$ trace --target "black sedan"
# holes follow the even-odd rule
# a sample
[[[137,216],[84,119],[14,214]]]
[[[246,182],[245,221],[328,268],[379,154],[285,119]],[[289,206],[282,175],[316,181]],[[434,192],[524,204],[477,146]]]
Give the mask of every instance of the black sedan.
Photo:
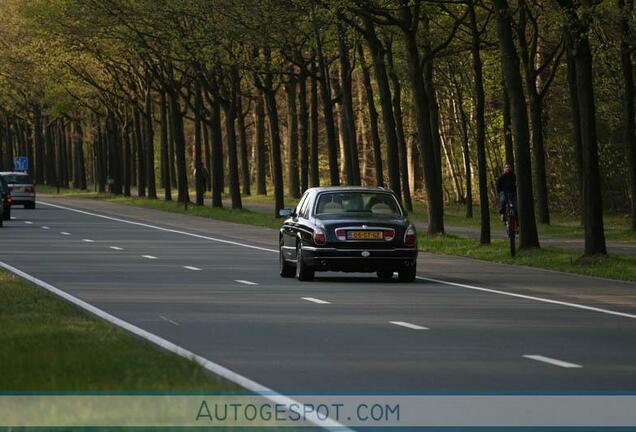
[[[398,273],[400,281],[407,282],[413,281],[416,275],[417,239],[415,228],[408,220],[406,213],[394,193],[382,188],[350,187],[327,187],[307,189],[296,208],[280,210],[280,215],[287,218],[280,231],[279,248],[280,273],[282,277],[296,277],[300,280],[312,280],[316,271],[375,272],[381,280],[392,280],[394,272]]]

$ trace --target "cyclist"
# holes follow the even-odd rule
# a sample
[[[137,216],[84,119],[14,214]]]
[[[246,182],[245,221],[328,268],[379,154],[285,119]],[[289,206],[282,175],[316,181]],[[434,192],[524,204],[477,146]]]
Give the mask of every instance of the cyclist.
[[[513,171],[512,165],[510,163],[506,163],[504,167],[504,172],[498,179],[496,185],[498,195],[499,193],[500,203],[500,212],[502,221],[505,221],[505,211],[509,199],[516,213],[517,208],[516,201],[516,177]]]

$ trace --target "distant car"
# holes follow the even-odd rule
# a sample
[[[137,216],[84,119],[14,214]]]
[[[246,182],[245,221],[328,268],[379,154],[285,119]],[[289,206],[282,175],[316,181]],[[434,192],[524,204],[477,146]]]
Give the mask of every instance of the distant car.
[[[375,272],[381,280],[392,280],[394,272],[398,273],[400,281],[411,282],[416,278],[417,240],[415,227],[409,222],[406,212],[393,192],[382,188],[350,187],[309,188],[295,209],[280,210],[280,216],[287,217],[280,231],[279,244],[279,255],[280,273],[282,277],[296,277],[300,280],[312,280],[316,271]]]
[[[11,194],[13,198],[13,205],[23,205],[25,209],[35,209],[36,205],[36,196],[35,187],[29,175],[22,172],[0,172],[0,175],[8,185],[11,191]]]
[[[3,220],[10,220],[11,214],[11,210],[12,198],[10,190],[8,186],[4,180],[0,176],[0,198],[1,202],[0,209],[0,227],[3,227]]]

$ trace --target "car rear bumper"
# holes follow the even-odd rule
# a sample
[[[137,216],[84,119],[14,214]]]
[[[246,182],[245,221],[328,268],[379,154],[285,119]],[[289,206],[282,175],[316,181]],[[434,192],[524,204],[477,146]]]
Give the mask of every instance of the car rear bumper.
[[[371,272],[382,270],[392,270],[396,271],[402,268],[407,267],[415,266],[418,253],[416,248],[372,249],[354,249],[322,248],[310,246],[303,246],[302,251],[304,262],[308,265],[319,271]]]
[[[27,204],[34,203],[36,200],[36,195],[33,193],[12,193],[12,203],[15,204]]]

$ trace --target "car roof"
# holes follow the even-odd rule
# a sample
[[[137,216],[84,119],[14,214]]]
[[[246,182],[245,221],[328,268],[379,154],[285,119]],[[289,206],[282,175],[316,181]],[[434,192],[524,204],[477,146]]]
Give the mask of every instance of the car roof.
[[[384,192],[388,193],[393,194],[393,191],[389,189],[381,187],[355,186],[327,186],[325,187],[314,187],[307,190],[309,191],[313,191],[317,193],[324,192],[342,192],[351,191],[374,192]]]

